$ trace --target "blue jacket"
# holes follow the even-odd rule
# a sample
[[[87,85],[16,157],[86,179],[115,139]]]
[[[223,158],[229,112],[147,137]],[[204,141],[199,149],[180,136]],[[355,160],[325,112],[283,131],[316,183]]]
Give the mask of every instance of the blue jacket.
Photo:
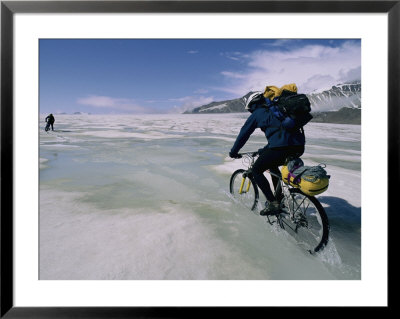
[[[305,137],[303,132],[299,129],[288,130],[283,128],[279,120],[272,112],[269,108],[259,107],[253,111],[241,129],[239,134],[231,150],[231,154],[237,154],[247,141],[256,128],[260,128],[264,132],[268,142],[267,146],[264,148],[274,148],[298,145],[305,145]]]

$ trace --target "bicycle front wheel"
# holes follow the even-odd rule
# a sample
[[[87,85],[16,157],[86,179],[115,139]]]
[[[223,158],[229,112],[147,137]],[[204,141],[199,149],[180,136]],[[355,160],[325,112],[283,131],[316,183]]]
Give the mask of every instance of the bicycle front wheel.
[[[243,169],[237,169],[232,175],[230,181],[230,192],[237,201],[247,208],[251,210],[255,209],[257,205],[259,196],[258,189],[254,180],[252,177],[247,175],[247,171]]]
[[[312,253],[320,251],[326,246],[329,236],[329,225],[328,218],[324,209],[318,200],[314,197],[303,194],[299,189],[291,188],[290,191],[289,196],[285,196],[283,206],[287,214],[282,214],[287,218],[282,218],[282,224],[283,228],[289,231],[292,231],[293,235],[298,243]]]

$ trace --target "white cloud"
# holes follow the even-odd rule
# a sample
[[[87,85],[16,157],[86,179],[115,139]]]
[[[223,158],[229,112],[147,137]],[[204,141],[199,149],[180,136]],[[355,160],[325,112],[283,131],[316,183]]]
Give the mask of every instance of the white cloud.
[[[120,98],[116,98],[105,96],[90,95],[90,96],[78,99],[77,102],[79,104],[93,107],[98,108],[108,109],[126,112],[129,113],[153,113],[156,111],[151,108],[141,106],[135,103],[133,99]]]
[[[200,52],[196,50],[195,50],[190,50],[186,52],[189,54],[196,54]]]
[[[228,78],[239,79],[245,79],[247,78],[246,74],[236,72],[222,71],[221,74]]]
[[[208,97],[204,96],[188,96],[177,99],[172,99],[169,101],[175,101],[181,103],[178,105],[174,105],[170,112],[171,113],[181,113],[194,108],[200,106],[210,103],[214,101],[214,99],[212,96]]]
[[[348,70],[340,70],[340,73],[342,82],[350,82],[361,79],[361,66]]]
[[[337,82],[334,77],[333,77],[329,75],[315,75],[307,79],[307,80],[302,86],[302,91],[305,92],[311,92],[317,89],[318,87],[318,90],[328,90],[332,87],[332,83]]]
[[[234,52],[221,52],[220,55],[229,59],[236,61],[242,61],[248,57],[248,55],[238,51]]]
[[[273,49],[253,51],[247,57],[247,66],[245,70],[239,72],[227,70],[221,72],[227,81],[228,85],[220,89],[226,92],[235,93],[239,95],[245,94],[250,91],[261,90],[267,85],[273,85],[280,86],[290,83],[296,83],[300,91],[307,93],[320,88],[320,86],[331,86],[342,82],[360,79],[361,67],[361,48],[358,42],[348,41],[343,43],[340,47],[332,47],[320,45],[308,45],[298,48],[281,50],[278,45]],[[275,44],[281,45],[285,42],[281,41]]]
[[[115,111],[123,113],[128,113],[145,114],[152,113],[181,113],[199,106],[213,102],[214,98],[211,96],[189,96],[168,100],[169,104],[176,104],[164,109],[138,105],[134,100],[123,98],[116,98],[105,96],[90,95],[86,97],[80,98],[77,101],[78,104],[102,109],[106,111]],[[163,104],[167,101],[159,99],[161,100],[149,100],[145,101],[148,104],[152,103]]]

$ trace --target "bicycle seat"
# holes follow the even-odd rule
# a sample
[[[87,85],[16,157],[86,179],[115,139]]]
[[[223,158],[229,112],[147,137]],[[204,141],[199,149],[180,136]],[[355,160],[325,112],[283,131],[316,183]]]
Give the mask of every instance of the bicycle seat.
[[[286,166],[289,162],[297,158],[300,158],[302,154],[301,153],[297,153],[297,154],[289,156],[285,159],[284,165]]]

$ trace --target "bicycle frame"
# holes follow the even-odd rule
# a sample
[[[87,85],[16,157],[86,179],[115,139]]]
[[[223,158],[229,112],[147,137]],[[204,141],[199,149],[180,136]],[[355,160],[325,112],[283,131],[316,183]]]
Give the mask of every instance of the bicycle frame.
[[[322,249],[327,244],[329,236],[329,222],[324,209],[319,201],[313,196],[305,195],[298,187],[285,183],[282,177],[281,170],[274,170],[267,170],[273,180],[273,188],[276,198],[280,203],[279,211],[276,214],[266,215],[266,220],[271,226],[275,223],[285,230],[300,236],[300,243],[308,245],[310,254],[316,252]],[[259,197],[259,189],[254,179],[252,171],[254,165],[258,154],[256,152],[240,153],[244,165],[248,169],[238,169],[232,175],[230,182],[230,190],[231,194],[238,194],[237,189],[239,186],[239,194],[245,194],[242,198],[249,198],[252,212],[258,203]],[[247,192],[253,194],[250,188],[253,183],[254,189],[254,197],[251,196],[247,197]],[[250,179],[246,185],[246,178]],[[272,215],[276,219],[269,219]],[[238,173],[242,176],[241,181]],[[311,205],[311,212],[308,210]],[[307,237],[301,238],[305,235]]]
[[[243,164],[248,167],[245,173],[243,174],[241,184],[239,190],[239,194],[247,193],[251,186],[251,180],[249,179],[248,183],[244,191],[245,181],[248,176],[251,176],[252,172],[252,168],[255,162],[255,158],[258,154],[255,152],[248,152],[246,153],[241,153],[242,159]],[[284,197],[287,198],[287,192],[283,192],[285,188],[293,188],[293,186],[285,184],[282,179],[282,176],[275,173],[267,169],[267,171],[270,175],[277,178],[278,180],[277,186],[275,190],[275,194],[278,194],[280,191]],[[293,218],[296,212],[300,206],[295,209],[289,209],[289,213],[291,218]]]

